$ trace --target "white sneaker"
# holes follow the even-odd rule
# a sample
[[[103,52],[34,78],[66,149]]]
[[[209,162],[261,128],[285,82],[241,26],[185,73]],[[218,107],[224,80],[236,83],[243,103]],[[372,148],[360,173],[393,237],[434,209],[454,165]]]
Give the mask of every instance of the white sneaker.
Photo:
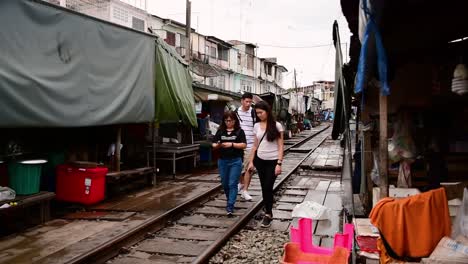
[[[252,198],[248,192],[249,191],[242,191],[241,198],[242,198],[248,201],[252,201]]]
[[[243,184],[240,184],[239,182],[238,187],[238,193],[241,194],[243,190]]]

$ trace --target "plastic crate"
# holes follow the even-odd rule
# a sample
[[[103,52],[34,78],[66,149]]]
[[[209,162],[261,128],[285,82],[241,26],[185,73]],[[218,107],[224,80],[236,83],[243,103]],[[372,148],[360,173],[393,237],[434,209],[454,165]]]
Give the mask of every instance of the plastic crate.
[[[26,161],[11,162],[8,166],[9,186],[14,189],[17,195],[28,195],[38,193],[40,190],[40,185],[42,166],[44,164],[48,161],[44,160],[30,160]]]
[[[61,201],[72,202],[88,205],[97,203],[103,200],[105,195],[105,189],[106,175],[109,170],[105,167],[85,168],[62,164],[57,166],[56,171],[56,199]]]

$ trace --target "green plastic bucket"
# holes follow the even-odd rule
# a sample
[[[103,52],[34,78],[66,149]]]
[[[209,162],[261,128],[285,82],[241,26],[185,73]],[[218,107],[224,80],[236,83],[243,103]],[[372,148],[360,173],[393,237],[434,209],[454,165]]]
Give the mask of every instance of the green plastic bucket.
[[[42,166],[44,164],[48,161],[44,160],[29,160],[27,161],[22,161],[14,162],[10,163],[8,167],[9,173],[9,184],[11,188],[15,190],[16,194],[21,195],[28,195],[38,193],[40,190],[40,185]]]

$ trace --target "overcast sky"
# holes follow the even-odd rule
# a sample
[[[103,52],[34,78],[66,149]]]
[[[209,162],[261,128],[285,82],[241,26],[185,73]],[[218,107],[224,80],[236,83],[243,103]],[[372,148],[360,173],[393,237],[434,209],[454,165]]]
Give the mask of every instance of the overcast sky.
[[[333,45],[329,46],[310,48],[297,48],[332,44],[332,27],[334,20],[338,20],[339,24],[342,43],[349,42],[350,35],[345,18],[342,14],[339,0],[192,0],[192,28],[205,35],[212,35],[225,40],[236,39],[258,44],[258,57],[278,57],[278,63],[283,65],[291,72],[285,76],[285,88],[291,86],[294,67],[297,71],[297,77],[299,85],[308,85],[317,80],[334,80],[334,67],[335,53]],[[148,12],[185,23],[185,0],[148,0]],[[344,43],[342,48],[344,56],[346,47]]]

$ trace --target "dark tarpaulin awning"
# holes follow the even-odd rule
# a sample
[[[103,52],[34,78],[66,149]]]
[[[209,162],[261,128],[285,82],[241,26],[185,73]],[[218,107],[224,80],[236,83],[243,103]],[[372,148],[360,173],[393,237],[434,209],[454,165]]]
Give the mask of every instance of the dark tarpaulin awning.
[[[334,112],[335,116],[333,121],[332,138],[336,139],[344,132],[346,127],[346,123],[349,119],[351,108],[350,104],[351,100],[351,95],[350,90],[346,87],[345,79],[343,73],[343,61],[339,31],[338,24],[336,20],[333,25],[333,39],[336,51],[335,70],[335,85],[334,89],[335,99],[335,107]]]
[[[154,60],[147,54],[154,54],[155,48],[154,37],[123,28],[92,18],[36,1],[16,0],[1,0],[0,5],[0,62],[0,127],[70,127],[149,122],[154,119],[154,93],[153,86]]]
[[[158,37],[157,42],[155,60],[156,69],[155,86],[156,102],[155,107],[156,123],[178,122],[180,120],[197,128],[197,123],[195,109],[194,93],[192,87],[192,80],[187,65],[183,64],[183,59],[170,47],[160,39]]]

